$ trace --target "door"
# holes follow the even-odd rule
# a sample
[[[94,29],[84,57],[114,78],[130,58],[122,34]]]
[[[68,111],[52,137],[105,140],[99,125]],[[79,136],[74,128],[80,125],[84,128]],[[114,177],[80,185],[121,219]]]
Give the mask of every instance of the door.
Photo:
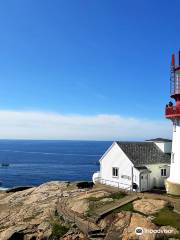
[[[140,187],[141,185],[140,189],[142,189],[139,191],[145,191],[149,190],[148,185],[148,173],[141,173],[140,176]]]

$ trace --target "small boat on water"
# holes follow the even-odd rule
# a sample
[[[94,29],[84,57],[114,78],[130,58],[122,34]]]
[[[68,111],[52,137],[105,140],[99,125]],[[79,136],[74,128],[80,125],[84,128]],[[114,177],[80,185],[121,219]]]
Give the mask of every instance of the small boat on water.
[[[7,167],[11,164],[8,163],[1,163],[1,167]]]

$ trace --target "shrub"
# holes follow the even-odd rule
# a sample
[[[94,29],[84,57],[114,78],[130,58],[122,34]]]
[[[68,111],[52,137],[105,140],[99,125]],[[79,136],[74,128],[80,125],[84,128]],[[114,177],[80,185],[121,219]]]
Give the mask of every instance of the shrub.
[[[78,184],[77,182],[77,187],[81,189],[88,188],[92,188],[94,184],[92,183],[94,182],[79,182]]]
[[[69,228],[65,226],[60,224],[57,222],[53,222],[52,224],[51,222],[52,228],[52,233],[50,239],[51,240],[57,240],[68,232]]]
[[[109,197],[115,200],[116,199],[120,199],[126,196],[127,194],[123,192],[115,192],[117,193],[112,193]]]

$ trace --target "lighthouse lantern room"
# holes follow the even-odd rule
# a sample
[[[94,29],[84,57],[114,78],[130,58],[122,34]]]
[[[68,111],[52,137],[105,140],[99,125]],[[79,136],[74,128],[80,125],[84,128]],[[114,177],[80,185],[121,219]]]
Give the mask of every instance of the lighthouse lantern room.
[[[170,101],[166,106],[165,110],[165,114],[166,118],[171,120],[173,124],[173,132],[172,147],[171,160],[170,175],[166,182],[166,187],[167,193],[175,195],[180,195],[180,52],[179,50],[178,57],[178,64],[175,63],[175,57],[174,53],[172,56],[171,65],[171,76],[170,81],[171,85],[170,89],[171,93],[171,98],[175,100],[175,105],[174,103]]]

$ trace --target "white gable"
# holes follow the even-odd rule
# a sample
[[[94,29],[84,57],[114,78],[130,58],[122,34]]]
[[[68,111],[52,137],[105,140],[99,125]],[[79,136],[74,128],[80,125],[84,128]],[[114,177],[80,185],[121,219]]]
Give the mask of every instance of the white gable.
[[[100,172],[101,178],[107,180],[105,181],[111,185],[117,186],[119,183],[119,185],[130,186],[132,183],[132,170],[133,164],[126,155],[121,149],[115,141],[102,157],[100,161]],[[112,169],[117,167],[118,171],[118,177],[114,177],[112,173]]]
[[[165,153],[171,153],[172,146],[172,142],[154,142],[156,145],[157,146],[161,149],[160,150],[164,152]]]

